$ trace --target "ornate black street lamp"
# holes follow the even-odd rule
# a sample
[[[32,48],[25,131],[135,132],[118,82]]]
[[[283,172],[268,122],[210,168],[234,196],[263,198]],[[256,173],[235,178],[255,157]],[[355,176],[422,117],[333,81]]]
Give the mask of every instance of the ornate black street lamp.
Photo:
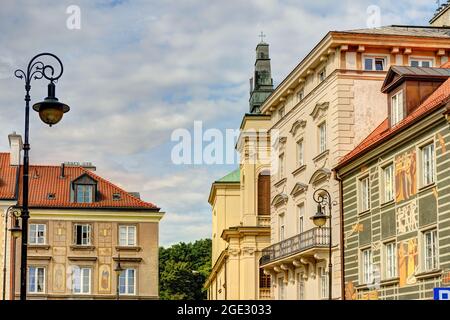
[[[63,75],[63,65],[60,59],[56,55],[49,53],[41,53],[32,58],[29,63],[26,70],[19,69],[14,72],[15,76],[20,79],[24,79],[25,85],[25,140],[23,146],[24,153],[23,160],[23,201],[21,214],[22,224],[21,260],[20,287],[20,300],[26,300],[27,282],[27,253],[28,231],[29,207],[28,208],[29,182],[29,152],[30,148],[29,139],[29,116],[31,81],[44,78],[50,81],[48,85],[48,95],[43,101],[33,105],[33,110],[39,113],[39,116],[43,122],[51,126],[59,122],[62,118],[64,113],[70,110],[69,106],[63,103],[59,102],[55,95],[55,82]],[[42,57],[47,57],[55,59],[59,66],[56,72],[54,66],[41,62]]]
[[[316,226],[320,228],[324,226],[327,220],[329,220],[329,262],[328,280],[329,282],[329,300],[332,300],[332,221],[331,217],[332,207],[332,203],[330,193],[324,189],[319,189],[314,192],[313,197],[314,201],[318,204],[317,209],[317,213],[311,218]],[[324,210],[328,205],[329,215],[324,214]]]

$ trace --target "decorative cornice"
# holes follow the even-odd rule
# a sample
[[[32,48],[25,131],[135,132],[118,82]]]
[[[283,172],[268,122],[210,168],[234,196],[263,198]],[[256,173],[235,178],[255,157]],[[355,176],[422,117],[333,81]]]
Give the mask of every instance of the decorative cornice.
[[[328,180],[329,179],[331,175],[331,171],[328,169],[324,168],[320,168],[314,172],[310,179],[309,184],[316,184],[324,179]]]
[[[284,193],[279,193],[281,194],[276,195],[273,199],[271,204],[274,206],[279,206],[287,203],[288,199],[288,196]]]
[[[294,122],[290,130],[290,133],[294,136],[295,136],[299,128],[305,128],[306,124],[306,120],[299,119]]]
[[[314,120],[315,120],[321,111],[325,112],[328,108],[329,106],[329,102],[324,102],[322,103],[317,103],[310,115],[312,116]]]
[[[299,182],[297,183],[296,183],[290,194],[294,196],[300,193],[306,192],[308,188],[308,185],[300,182]]]

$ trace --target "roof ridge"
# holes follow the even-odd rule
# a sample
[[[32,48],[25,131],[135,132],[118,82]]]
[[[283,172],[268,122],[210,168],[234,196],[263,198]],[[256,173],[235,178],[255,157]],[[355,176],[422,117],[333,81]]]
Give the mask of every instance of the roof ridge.
[[[155,208],[159,208],[154,204],[150,202],[143,201],[143,200],[138,198],[131,194],[129,192],[118,186],[106,179],[98,175],[87,169],[80,166],[79,168],[87,174],[100,180],[114,188],[115,188],[124,193],[129,197],[136,201],[137,201],[142,204],[149,205],[150,205]]]

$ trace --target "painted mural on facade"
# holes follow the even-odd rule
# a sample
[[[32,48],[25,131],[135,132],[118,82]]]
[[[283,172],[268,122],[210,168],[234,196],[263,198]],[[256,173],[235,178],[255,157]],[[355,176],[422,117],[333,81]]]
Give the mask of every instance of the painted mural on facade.
[[[411,285],[416,283],[415,273],[418,267],[418,247],[417,238],[412,238],[398,243],[398,257],[399,279],[399,286],[402,287],[407,285]]]
[[[408,199],[417,193],[416,172],[416,150],[411,150],[395,157],[395,186],[396,188],[395,199],[397,203]]]
[[[417,212],[418,208],[416,198],[407,204],[401,207],[396,209],[397,229],[397,234],[400,235],[405,233],[412,232],[418,230],[418,214]]]

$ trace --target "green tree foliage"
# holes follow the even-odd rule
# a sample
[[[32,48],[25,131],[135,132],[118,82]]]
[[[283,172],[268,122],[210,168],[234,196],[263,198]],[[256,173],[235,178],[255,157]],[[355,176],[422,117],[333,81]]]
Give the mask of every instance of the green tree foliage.
[[[160,247],[159,254],[160,298],[166,300],[204,300],[206,297],[206,291],[202,288],[211,270],[211,239],[203,239],[190,243],[180,243],[167,248]]]

